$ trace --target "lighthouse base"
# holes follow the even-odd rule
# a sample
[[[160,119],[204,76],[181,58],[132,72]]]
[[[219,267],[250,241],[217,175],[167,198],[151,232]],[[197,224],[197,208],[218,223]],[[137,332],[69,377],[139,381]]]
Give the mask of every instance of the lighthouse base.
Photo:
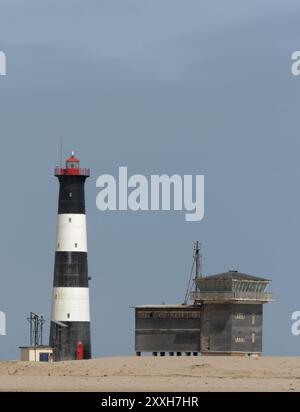
[[[77,358],[76,354],[79,341],[83,346],[83,359],[91,359],[91,350],[90,327],[90,322],[55,322],[51,321],[49,344],[53,349],[53,360],[55,361],[76,360]]]

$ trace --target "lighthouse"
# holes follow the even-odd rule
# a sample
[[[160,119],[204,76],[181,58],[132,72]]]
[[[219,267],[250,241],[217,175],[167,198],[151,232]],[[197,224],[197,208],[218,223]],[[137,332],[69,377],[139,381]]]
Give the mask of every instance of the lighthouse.
[[[87,259],[87,238],[85,204],[85,194],[84,187],[86,179],[90,176],[90,170],[80,168],[80,162],[73,153],[66,161],[65,166],[54,169],[59,182],[59,192],[56,249],[55,257],[53,291],[50,335],[49,339],[55,361],[70,360],[78,359],[78,352],[80,348],[80,359],[91,359],[90,317],[88,264]]]

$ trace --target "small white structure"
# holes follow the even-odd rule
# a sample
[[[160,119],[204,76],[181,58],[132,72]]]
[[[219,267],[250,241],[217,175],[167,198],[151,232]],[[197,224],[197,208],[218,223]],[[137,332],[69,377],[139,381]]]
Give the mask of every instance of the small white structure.
[[[52,362],[53,358],[53,348],[48,346],[23,346],[21,347],[20,348],[20,360],[22,361],[43,362]]]

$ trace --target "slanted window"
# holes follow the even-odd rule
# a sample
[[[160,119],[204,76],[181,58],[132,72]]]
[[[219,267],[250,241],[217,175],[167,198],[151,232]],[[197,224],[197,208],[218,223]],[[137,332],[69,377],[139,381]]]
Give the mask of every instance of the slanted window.
[[[77,162],[67,162],[66,165],[67,168],[72,169],[78,169],[79,167],[79,163]]]

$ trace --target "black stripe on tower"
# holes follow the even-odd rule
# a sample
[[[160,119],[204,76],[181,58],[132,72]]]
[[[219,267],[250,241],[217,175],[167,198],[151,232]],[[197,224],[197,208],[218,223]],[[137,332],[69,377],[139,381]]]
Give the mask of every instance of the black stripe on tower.
[[[88,287],[88,273],[87,252],[56,252],[55,256],[54,283],[53,284],[54,287]]]
[[[63,326],[51,321],[50,334],[50,346],[54,348],[54,361],[75,360],[76,356],[77,345],[80,340],[83,344],[84,348],[84,359],[90,359],[91,357],[90,323],[91,322],[69,322],[67,321],[63,322]]]
[[[87,176],[67,175],[62,176],[58,176],[59,182],[60,184],[59,197],[58,214],[68,214],[66,213],[75,214],[85,214],[85,193],[84,184]]]

